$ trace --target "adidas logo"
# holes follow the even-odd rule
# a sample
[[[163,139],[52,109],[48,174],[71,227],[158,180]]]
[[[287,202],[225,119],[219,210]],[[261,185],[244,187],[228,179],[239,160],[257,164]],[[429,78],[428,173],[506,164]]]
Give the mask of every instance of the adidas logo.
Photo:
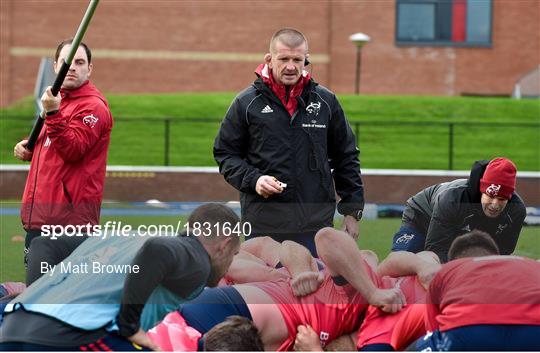
[[[261,111],[261,113],[272,113],[273,111],[269,105],[266,105]]]

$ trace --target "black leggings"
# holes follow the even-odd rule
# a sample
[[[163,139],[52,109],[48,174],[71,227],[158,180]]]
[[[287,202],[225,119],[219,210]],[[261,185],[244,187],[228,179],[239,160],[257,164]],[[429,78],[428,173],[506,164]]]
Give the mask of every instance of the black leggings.
[[[49,237],[40,236],[40,231],[28,231],[26,236],[29,248],[25,250],[26,276],[27,287],[42,276],[45,272],[42,268],[42,263],[46,263],[50,266],[57,265],[70,255],[82,242],[88,238],[87,236],[64,236],[53,239]]]

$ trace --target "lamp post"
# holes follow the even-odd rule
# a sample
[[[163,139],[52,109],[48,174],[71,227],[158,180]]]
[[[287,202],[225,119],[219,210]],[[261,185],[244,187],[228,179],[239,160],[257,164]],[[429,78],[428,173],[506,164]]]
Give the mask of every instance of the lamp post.
[[[349,39],[356,47],[356,66],[355,89],[355,94],[359,94],[360,75],[361,55],[361,50],[364,45],[370,41],[370,37],[367,35],[361,32],[350,35]]]

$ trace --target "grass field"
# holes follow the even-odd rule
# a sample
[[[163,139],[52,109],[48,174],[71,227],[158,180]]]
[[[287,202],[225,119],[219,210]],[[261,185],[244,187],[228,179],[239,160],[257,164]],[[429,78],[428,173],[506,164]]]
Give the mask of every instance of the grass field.
[[[468,170],[474,160],[505,156],[512,159],[521,171],[540,171],[540,102],[536,100],[514,100],[502,98],[364,96],[344,95],[339,98],[350,121],[360,123],[358,134],[362,168],[380,168],[445,169],[448,164],[448,127],[444,125],[414,125],[410,123],[481,123],[486,125],[478,126],[455,125],[454,130],[454,169]],[[164,165],[164,118],[170,118],[170,165],[185,166],[214,166],[212,146],[219,124],[233,98],[234,93],[210,93],[206,94],[185,94],[107,95],[114,116],[116,120],[109,152],[109,165]],[[0,281],[24,279],[22,255],[24,234],[17,215],[0,215]],[[24,99],[8,109],[0,110],[0,164],[18,164],[12,155],[14,144],[30,132],[34,107],[31,99]],[[383,258],[388,251],[392,236],[399,226],[399,219],[362,220],[360,247],[374,250]],[[537,228],[523,228],[517,253],[536,258],[540,258],[540,239]],[[177,222],[176,217],[121,217],[102,217],[102,221],[121,220],[136,226],[140,224],[168,224]],[[498,124],[537,124],[528,126],[512,127]],[[186,122],[186,118],[200,120],[198,123]],[[397,124],[399,120],[410,125]],[[213,122],[201,122],[212,118]],[[158,118],[149,121],[144,118]]]
[[[454,130],[454,169],[468,170],[474,160],[505,156],[512,159],[521,171],[540,171],[540,104],[538,100],[514,100],[503,98],[367,96],[343,95],[339,97],[345,111],[351,123],[360,122],[358,134],[362,168],[446,169],[448,165],[449,145],[449,129],[447,125],[426,125],[426,123],[456,123]],[[109,165],[164,165],[164,118],[171,118],[169,165],[182,166],[215,166],[212,154],[213,141],[219,126],[219,121],[224,115],[233,97],[234,93],[207,93],[209,94],[107,95],[116,120],[109,152]],[[27,99],[19,102],[9,109],[0,110],[0,163],[18,163],[12,156],[13,145],[29,133],[34,108],[31,100]],[[517,123],[536,124],[527,126],[512,127],[499,124],[513,124]],[[485,123],[481,126],[458,125],[464,123]],[[191,118],[200,122],[185,121]],[[214,122],[202,122],[210,118]],[[159,118],[150,121],[144,118]],[[397,122],[408,122],[408,126]]]
[[[0,215],[0,283],[6,281],[24,281],[23,253],[24,241],[24,233],[20,224],[19,216],[13,215]],[[360,248],[375,250],[380,258],[384,258],[388,253],[391,245],[392,234],[399,228],[400,220],[396,218],[392,219],[362,220],[360,224],[360,237],[359,244]],[[519,240],[516,253],[525,256],[536,258],[540,258],[540,227],[524,227]],[[152,224],[176,224],[179,218],[172,216],[152,216],[144,217],[122,216],[124,217],[116,216],[112,217],[102,217],[102,223],[109,221],[120,221],[124,224],[129,224],[135,227],[141,224],[147,225]]]

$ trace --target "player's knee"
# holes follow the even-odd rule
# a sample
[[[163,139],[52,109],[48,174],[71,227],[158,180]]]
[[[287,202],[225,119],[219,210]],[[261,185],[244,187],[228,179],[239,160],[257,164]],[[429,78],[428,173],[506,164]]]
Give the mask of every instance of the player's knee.
[[[334,229],[330,227],[326,227],[321,229],[316,233],[315,238],[315,242],[317,249],[322,249],[327,246],[329,246],[329,243],[332,243],[332,240],[335,236],[335,229]]]
[[[269,236],[259,237],[260,241],[260,245],[258,244],[262,249],[278,249],[280,245],[280,243],[273,239],[273,238]]]
[[[364,260],[369,263],[371,267],[376,268],[379,262],[379,259],[376,253],[370,250],[361,250],[361,255]]]
[[[295,242],[290,240],[285,240],[280,244],[283,246],[294,246],[299,244]]]

